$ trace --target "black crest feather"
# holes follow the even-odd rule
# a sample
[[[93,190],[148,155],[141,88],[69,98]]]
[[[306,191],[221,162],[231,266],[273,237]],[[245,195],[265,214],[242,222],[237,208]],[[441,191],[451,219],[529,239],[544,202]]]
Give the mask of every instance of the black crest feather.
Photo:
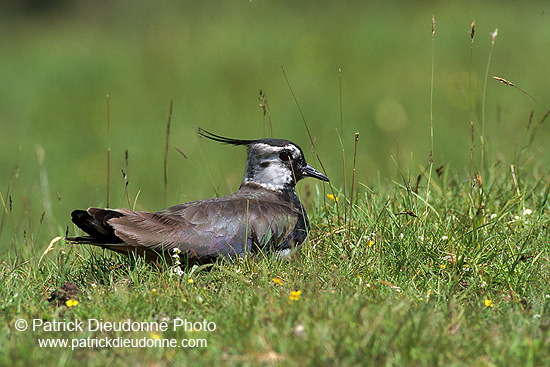
[[[289,140],[269,138],[248,140],[249,139],[239,139],[227,138],[210,132],[203,129],[199,127],[198,132],[199,135],[206,138],[223,143],[228,144],[240,146],[250,146],[257,143],[262,143],[274,146],[283,147],[290,144],[295,145],[301,152],[301,148]]]
[[[199,127],[198,132],[199,135],[209,139],[227,144],[236,145],[249,145],[253,143],[257,142],[257,140],[253,140],[237,139],[223,137],[219,135],[215,134],[214,134]]]

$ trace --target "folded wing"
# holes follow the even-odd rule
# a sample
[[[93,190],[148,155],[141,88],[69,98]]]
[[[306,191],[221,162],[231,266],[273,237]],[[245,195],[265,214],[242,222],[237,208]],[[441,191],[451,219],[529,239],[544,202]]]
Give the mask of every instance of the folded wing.
[[[89,236],[67,238],[70,242],[92,244],[123,253],[134,252],[147,255],[149,259],[177,248],[194,260],[209,261],[220,256],[237,257],[247,253],[263,250],[276,250],[282,247],[291,247],[296,242],[302,242],[305,236],[304,230],[298,228],[304,226],[304,221],[298,209],[289,204],[244,198],[238,199],[233,197],[226,199],[222,198],[188,203],[173,207],[154,213],[133,211],[128,209],[118,209],[114,210],[91,208],[86,211],[79,210],[72,212],[73,222]]]

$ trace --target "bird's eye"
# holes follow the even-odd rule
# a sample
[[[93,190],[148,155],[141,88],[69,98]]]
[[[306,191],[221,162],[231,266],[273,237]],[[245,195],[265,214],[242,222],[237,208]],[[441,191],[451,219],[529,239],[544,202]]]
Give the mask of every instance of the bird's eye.
[[[284,151],[280,153],[279,158],[283,161],[288,161],[290,158],[290,156],[288,152]]]

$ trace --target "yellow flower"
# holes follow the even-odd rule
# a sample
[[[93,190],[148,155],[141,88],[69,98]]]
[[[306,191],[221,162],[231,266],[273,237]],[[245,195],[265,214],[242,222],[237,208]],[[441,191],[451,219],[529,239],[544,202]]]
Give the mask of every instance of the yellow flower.
[[[331,194],[327,194],[327,197],[331,200],[335,202],[338,202],[338,198],[335,195]]]
[[[298,301],[302,292],[299,290],[295,291],[291,291],[289,298],[292,301]]]
[[[79,301],[74,299],[70,299],[66,301],[66,305],[67,307],[71,307],[75,306],[79,304]]]
[[[191,278],[189,278],[188,281],[189,284],[193,284],[194,282],[195,281]]]
[[[375,243],[375,241],[371,239],[369,241],[368,239],[367,245],[368,247],[372,247]]]
[[[161,339],[161,335],[158,333],[154,331],[150,331],[152,332],[149,332],[149,336],[153,339]]]
[[[280,285],[284,284],[283,283],[283,282],[280,278],[276,277],[277,278],[273,278],[272,281],[277,284]]]
[[[488,299],[487,298],[484,302],[485,306],[488,307],[492,307],[494,306],[494,302],[492,300]]]

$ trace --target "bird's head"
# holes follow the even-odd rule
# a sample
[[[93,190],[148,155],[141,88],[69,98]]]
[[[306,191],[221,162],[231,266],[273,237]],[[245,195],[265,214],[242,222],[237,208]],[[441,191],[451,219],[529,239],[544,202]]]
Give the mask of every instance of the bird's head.
[[[228,144],[247,146],[248,152],[246,171],[244,176],[243,183],[255,183],[267,189],[274,190],[282,190],[286,188],[294,188],[297,182],[306,177],[312,177],[324,181],[329,181],[328,177],[306,163],[303,152],[299,146],[290,141],[282,139],[273,139],[243,140],[227,138],[217,135],[211,133],[199,128],[199,134],[209,139]]]

